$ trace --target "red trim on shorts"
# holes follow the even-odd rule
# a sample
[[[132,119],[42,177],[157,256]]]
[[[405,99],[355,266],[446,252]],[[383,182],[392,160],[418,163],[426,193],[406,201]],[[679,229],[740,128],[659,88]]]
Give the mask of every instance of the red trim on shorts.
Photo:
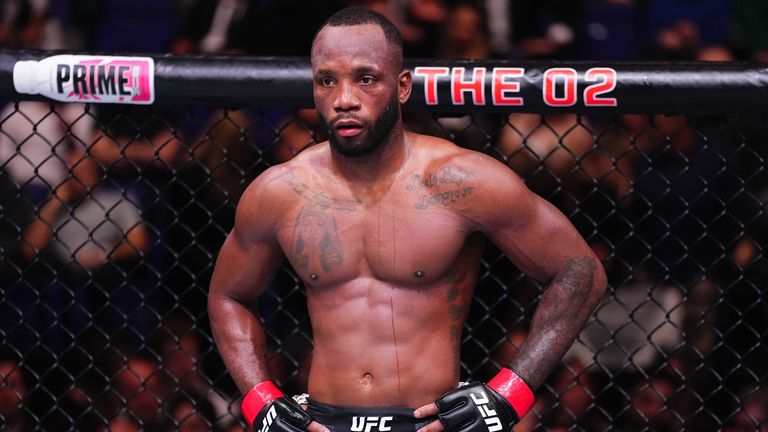
[[[535,405],[535,397],[530,387],[516,373],[507,368],[503,368],[487,385],[498,393],[507,400],[518,415],[518,420],[521,420],[525,415]]]
[[[261,410],[265,405],[273,400],[285,395],[274,385],[272,381],[264,381],[253,386],[251,390],[246,394],[241,405],[242,413],[249,427],[253,427],[253,423]]]

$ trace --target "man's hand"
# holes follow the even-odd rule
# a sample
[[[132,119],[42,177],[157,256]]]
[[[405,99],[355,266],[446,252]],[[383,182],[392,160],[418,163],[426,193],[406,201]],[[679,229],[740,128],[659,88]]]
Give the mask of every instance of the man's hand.
[[[242,412],[250,430],[257,432],[295,432],[299,431],[318,432],[330,432],[327,428],[316,422],[292,399],[286,396],[270,381],[264,381],[254,386],[244,397],[242,405]]]
[[[439,419],[422,428],[417,432],[486,432],[509,431],[531,408],[535,400],[530,387],[516,374],[508,369],[504,369],[487,384],[479,383],[473,383],[448,392],[434,403],[418,408],[414,413],[415,418],[422,418],[438,415]]]

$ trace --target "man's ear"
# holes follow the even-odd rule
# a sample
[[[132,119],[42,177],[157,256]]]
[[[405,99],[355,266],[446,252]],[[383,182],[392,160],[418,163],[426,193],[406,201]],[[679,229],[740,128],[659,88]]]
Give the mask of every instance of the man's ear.
[[[410,96],[412,88],[412,74],[410,70],[405,69],[398,75],[398,98],[401,105],[406,103]]]

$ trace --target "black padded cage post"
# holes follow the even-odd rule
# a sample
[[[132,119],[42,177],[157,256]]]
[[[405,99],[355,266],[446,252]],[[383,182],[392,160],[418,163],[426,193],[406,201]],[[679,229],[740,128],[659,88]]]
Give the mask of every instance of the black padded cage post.
[[[447,139],[499,159],[520,175],[531,189],[563,210],[603,262],[609,278],[609,293],[552,376],[537,393],[537,406],[516,430],[719,430],[730,427],[754,430],[764,427],[768,405],[766,335],[768,264],[764,251],[767,234],[768,70],[760,63],[651,63],[444,61],[408,59],[405,66],[414,74],[414,89],[403,114],[408,128]],[[0,425],[28,430],[102,430],[122,422],[148,430],[177,429],[184,421],[203,421],[214,431],[240,423],[238,394],[213,345],[204,303],[215,257],[233,223],[234,209],[245,187],[265,169],[326,138],[312,110],[312,72],[307,58],[286,58],[153,56],[153,105],[97,104],[90,89],[126,85],[81,75],[75,102],[54,102],[42,96],[16,93],[12,74],[17,61],[40,60],[62,53],[1,51],[0,60],[0,212]],[[462,337],[462,379],[485,381],[512,358],[526,334],[535,305],[545,286],[523,275],[490,243],[484,253],[476,293]],[[258,304],[269,339],[269,370],[279,385],[288,393],[305,392],[312,340],[302,283],[286,265]]]

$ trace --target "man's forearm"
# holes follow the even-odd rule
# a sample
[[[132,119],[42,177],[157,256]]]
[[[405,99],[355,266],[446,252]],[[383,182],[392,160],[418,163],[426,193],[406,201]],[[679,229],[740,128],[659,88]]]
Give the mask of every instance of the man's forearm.
[[[247,393],[254,384],[269,379],[266,363],[266,339],[262,324],[257,314],[253,308],[225,296],[209,295],[208,307],[213,335],[220,354],[231,376],[242,393]]]
[[[570,347],[604,294],[606,286],[604,271],[598,260],[592,255],[569,259],[545,291],[534,314],[529,334],[516,356],[509,366],[533,388],[538,388],[557,365]]]

